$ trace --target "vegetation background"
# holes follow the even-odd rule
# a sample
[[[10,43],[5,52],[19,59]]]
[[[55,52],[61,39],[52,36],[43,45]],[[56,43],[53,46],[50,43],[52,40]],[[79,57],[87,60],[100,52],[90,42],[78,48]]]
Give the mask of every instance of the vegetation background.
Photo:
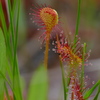
[[[30,10],[33,6],[31,5],[37,3],[41,5],[42,4],[50,5],[52,8],[56,9],[58,13],[61,18],[60,20],[63,26],[65,32],[68,33],[74,34],[75,32],[76,21],[77,13],[77,0],[21,0],[21,8],[19,25],[19,29],[18,46],[18,50],[17,48],[19,66],[22,78],[23,78],[25,85],[25,95],[27,94],[27,90],[29,85],[30,80],[35,70],[43,60],[44,52],[44,46],[41,45],[41,41],[38,41],[38,39],[42,31],[38,31],[38,26],[37,26],[30,20],[31,16],[29,16]],[[85,0],[81,1],[81,14],[80,18],[79,35],[81,38],[82,43],[83,41],[87,43],[88,50],[90,49],[92,50],[90,58],[90,62],[92,63],[92,66],[89,66],[85,67],[85,74],[89,76],[90,78],[90,82],[93,81],[98,81],[96,80],[100,79],[100,0]],[[48,94],[49,100],[57,100],[63,97],[62,92],[62,88],[61,73],[59,65],[58,56],[58,55],[53,52],[51,48],[50,50],[49,53],[49,65],[48,69],[49,75],[49,88],[50,86],[49,92],[49,96]],[[3,6],[5,12],[5,16],[7,15],[7,11],[5,8],[5,3]],[[6,22],[8,25],[8,20],[6,16]],[[52,48],[52,45],[49,46]],[[5,0],[1,0],[2,2]]]

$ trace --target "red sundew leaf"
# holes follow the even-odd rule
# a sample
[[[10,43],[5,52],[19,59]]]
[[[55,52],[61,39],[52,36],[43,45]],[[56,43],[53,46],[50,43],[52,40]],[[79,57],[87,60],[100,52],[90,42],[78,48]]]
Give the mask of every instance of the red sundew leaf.
[[[56,33],[54,31],[61,33],[60,32],[62,31],[59,32],[60,28],[59,25],[59,20],[58,13],[53,9],[49,6],[45,5],[47,4],[41,5],[43,4],[40,5],[36,4],[32,6],[35,7],[30,9],[31,11],[31,13],[28,13],[32,16],[31,20],[32,18],[33,22],[39,26],[40,26],[40,30],[44,30],[48,32],[44,32],[50,34],[50,37],[51,39],[53,34]],[[48,36],[47,35],[46,33],[44,37]],[[51,36],[51,32],[52,34]]]
[[[80,38],[77,39],[76,43],[72,44],[74,43],[72,41],[68,41],[68,38],[67,40],[64,38],[61,39],[56,41],[59,41],[55,44],[57,48],[56,49],[57,53],[60,54],[60,55],[62,59],[62,61],[66,62],[70,65],[75,67],[76,65],[77,69],[79,65],[80,66],[81,65],[82,67],[83,57],[84,55],[84,64],[85,66],[85,61],[86,63],[88,57],[90,56],[90,52],[83,54],[83,51],[84,45],[80,43]]]
[[[66,58],[69,58],[70,62],[72,60],[76,62],[76,61],[80,61],[77,63],[81,63],[82,62],[80,57],[79,56],[81,55],[77,55],[74,51],[75,51],[77,50],[77,46],[76,48],[73,49],[75,50],[73,50],[69,44],[67,44],[69,43],[64,40],[65,41],[60,43],[59,41],[59,45],[57,42],[57,52],[60,53],[62,58],[66,61]],[[78,49],[79,52],[80,50],[79,48],[80,48],[82,47],[79,47]]]
[[[71,93],[74,99],[77,100],[84,100],[82,91],[81,90],[81,86],[78,79],[74,77],[72,78],[71,79],[71,84],[70,82],[71,88],[72,93],[71,91]]]

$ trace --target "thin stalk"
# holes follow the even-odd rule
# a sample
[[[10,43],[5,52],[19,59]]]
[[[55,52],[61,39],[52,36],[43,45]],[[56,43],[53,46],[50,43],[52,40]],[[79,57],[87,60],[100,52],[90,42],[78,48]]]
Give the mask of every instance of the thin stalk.
[[[48,63],[48,56],[49,48],[50,36],[50,32],[48,30],[47,32],[46,35],[47,33],[46,40],[45,52],[44,59],[44,64],[47,69]]]
[[[68,93],[67,95],[68,91],[68,88],[70,80],[70,78],[68,78],[65,80],[64,70],[63,67],[64,69],[62,61],[60,55],[59,57],[60,65],[62,73],[62,79],[64,92],[64,100],[67,100]],[[57,42],[59,42],[58,35],[56,35],[57,39]],[[70,72],[68,72],[68,77],[70,74]]]
[[[77,17],[76,26],[76,30],[74,38],[74,43],[76,43],[77,39],[77,37],[76,37],[78,34],[79,27],[80,17],[80,10],[81,4],[81,0],[78,0],[78,6]]]
[[[2,4],[0,2],[0,17],[3,30],[6,44],[7,50],[7,54],[10,59],[12,55],[12,53],[11,55],[12,50],[10,46],[10,41],[9,32],[7,30],[6,21],[5,20],[4,13],[2,8]]]
[[[64,92],[64,100],[66,100],[67,96],[66,91],[67,86],[66,88],[65,76],[64,74],[63,65],[61,59],[61,57],[59,55],[60,65],[62,73],[62,79]]]
[[[4,76],[4,75],[0,70],[0,75],[3,77],[10,87],[13,92],[14,92],[11,84],[8,79]]]
[[[0,19],[3,30],[4,35],[6,43],[7,43],[7,33],[6,35],[7,31],[7,28],[5,19],[3,10],[1,1],[0,3]]]
[[[14,62],[13,62],[13,75],[15,74],[15,67],[18,67],[18,66],[16,66],[17,42],[18,41],[18,22],[19,22],[19,9],[21,8],[18,6],[18,14],[17,13],[16,36],[15,36],[15,44],[14,44]],[[13,77],[13,83],[14,83],[14,77]],[[19,0],[18,0],[19,1]],[[19,4],[18,5],[19,5]]]
[[[71,100],[74,100],[74,93],[72,92],[71,96]]]
[[[84,63],[85,59],[86,47],[86,43],[84,43],[83,51],[82,60],[82,66],[81,79],[81,89],[83,87],[84,83]]]
[[[8,0],[8,7],[9,11],[10,23],[11,27],[10,28],[12,36],[12,40],[13,48],[15,43],[13,42],[15,41],[14,32],[13,19],[12,15],[11,6],[10,0]]]
[[[19,91],[20,99],[22,100],[22,96],[20,84],[20,80],[19,77],[20,77],[18,65],[17,58],[17,54],[16,56],[17,52],[17,47],[18,35],[18,31],[19,19],[20,5],[20,0],[18,0],[18,10],[17,17],[16,30],[15,38],[14,51],[14,56],[13,69],[13,76],[14,74],[13,81],[13,88],[16,87],[14,83],[15,83],[15,75],[18,75],[16,76],[17,78],[18,85],[19,87]]]
[[[20,82],[20,75],[18,66],[17,57],[16,58],[15,63],[16,67],[15,68],[17,69],[15,69],[17,76],[16,78],[17,78],[17,86],[18,84],[19,90],[20,100],[23,100],[22,95],[21,87]],[[15,85],[15,87],[16,87],[16,86]],[[16,79],[15,79],[15,80],[16,80]]]
[[[13,0],[12,11],[12,17],[14,17],[15,10],[16,8],[17,0]]]

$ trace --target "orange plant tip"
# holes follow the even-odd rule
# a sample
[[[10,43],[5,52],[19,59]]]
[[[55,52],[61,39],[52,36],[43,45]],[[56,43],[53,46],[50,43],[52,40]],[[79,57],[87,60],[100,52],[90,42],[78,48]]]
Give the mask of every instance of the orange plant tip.
[[[53,9],[48,7],[46,7],[40,10],[40,17],[42,21],[43,21],[45,25],[47,30],[51,30],[54,26],[58,24],[58,16],[57,12]]]
[[[72,48],[69,48],[71,47],[67,44],[68,45],[65,44],[63,45],[59,43],[57,47],[58,48],[57,51],[61,56],[62,60],[65,60],[67,57],[67,59],[71,66],[77,66],[82,64],[82,59],[78,56],[80,55],[75,54],[72,50]]]
[[[32,13],[29,14],[33,16],[32,17],[31,19],[35,21],[32,22],[34,22],[40,26],[44,28],[42,29],[45,29],[47,31],[52,31],[52,29],[59,23],[58,19],[59,21],[58,14],[59,13],[55,12],[57,11],[48,6],[44,5],[41,6],[37,5],[35,7],[35,4],[33,10],[31,7]]]

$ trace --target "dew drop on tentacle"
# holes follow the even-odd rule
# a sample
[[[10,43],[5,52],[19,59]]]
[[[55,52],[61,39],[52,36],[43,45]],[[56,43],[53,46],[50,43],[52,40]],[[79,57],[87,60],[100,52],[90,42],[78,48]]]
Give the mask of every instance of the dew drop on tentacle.
[[[60,37],[62,37],[62,34],[60,34]]]
[[[92,84],[95,84],[95,81],[92,81]]]
[[[37,30],[39,31],[41,29],[38,28]]]
[[[53,48],[52,51],[53,51],[57,50]]]
[[[72,35],[72,33],[70,32],[67,34]]]
[[[87,85],[87,82],[86,82],[83,84]]]
[[[29,15],[32,15],[32,13],[29,13]]]
[[[52,45],[55,45],[54,41],[53,40]]]
[[[63,30],[59,33],[63,33],[62,34],[64,33]]]
[[[86,60],[85,59],[86,63],[90,61]]]
[[[88,76],[88,75],[85,76],[87,80]]]
[[[30,18],[30,20],[33,20],[33,18]]]
[[[91,63],[88,64],[91,66],[93,66],[93,64]]]
[[[30,10],[33,10],[31,7]]]
[[[34,21],[31,22],[34,23]]]
[[[40,46],[40,49],[42,49],[42,46]]]

